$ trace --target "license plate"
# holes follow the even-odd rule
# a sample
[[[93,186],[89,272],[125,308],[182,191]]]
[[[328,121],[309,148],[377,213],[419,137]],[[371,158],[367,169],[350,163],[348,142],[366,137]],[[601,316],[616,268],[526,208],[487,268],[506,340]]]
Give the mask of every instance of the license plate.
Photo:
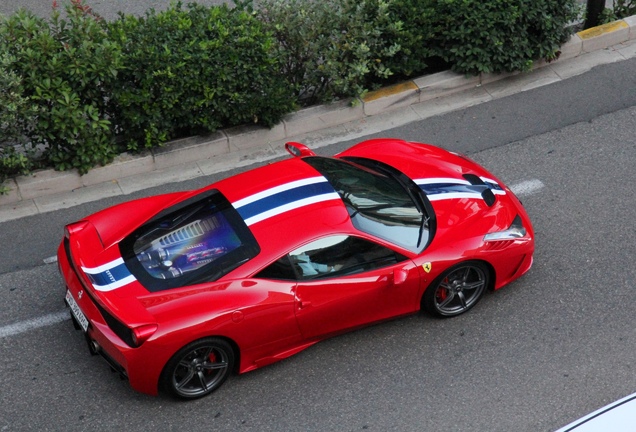
[[[89,324],[87,319],[79,307],[69,290],[67,290],[66,295],[66,301],[70,308],[73,315],[76,319],[84,331],[85,332],[87,331]]]

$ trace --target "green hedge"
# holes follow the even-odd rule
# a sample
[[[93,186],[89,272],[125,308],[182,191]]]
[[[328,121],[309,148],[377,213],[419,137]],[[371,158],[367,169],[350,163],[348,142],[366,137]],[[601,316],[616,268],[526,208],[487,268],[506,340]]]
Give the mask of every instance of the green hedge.
[[[636,0],[613,0],[613,7],[610,9],[606,8],[603,12],[602,20],[604,23],[628,17],[636,14]]]
[[[571,34],[568,24],[576,18],[576,0],[263,0],[253,4],[252,0],[236,0],[237,7],[172,4],[165,12],[150,11],[143,17],[124,15],[109,23],[101,19],[81,0],[71,0],[61,15],[56,5],[48,21],[23,10],[0,20],[0,180],[42,164],[61,170],[76,168],[83,174],[95,165],[109,163],[118,152],[160,146],[169,139],[232,126],[253,123],[271,126],[299,106],[362,95],[368,90],[415,74],[423,74],[442,64],[464,74],[528,70],[533,60],[557,58],[560,45]],[[633,0],[615,0],[626,10],[631,10]]]
[[[14,58],[5,53],[0,53],[0,144],[5,142],[4,146],[0,145],[0,194],[8,192],[2,184],[9,176],[28,173],[32,167],[32,161],[24,154],[16,151],[15,146],[20,145],[27,147],[22,131],[32,125],[37,113],[24,95],[21,79],[16,73],[11,70],[11,65],[15,62]]]
[[[67,6],[64,19],[56,8],[48,21],[22,10],[1,22],[0,27],[0,52],[9,56],[5,68],[17,76],[21,82],[22,96],[26,100],[25,115],[17,125],[22,127],[20,131],[34,146],[44,148],[44,162],[60,170],[75,168],[85,174],[93,165],[109,163],[115,155],[111,123],[109,117],[108,97],[119,66],[119,50],[109,39],[103,22],[81,3],[74,2]],[[37,111],[37,115],[26,119],[29,111]]]
[[[385,62],[400,51],[399,38],[402,23],[393,21],[388,8],[389,1],[375,0],[263,0],[258,3],[259,18],[274,35],[277,41],[277,57],[281,63],[281,73],[291,85],[299,102],[304,105],[361,95],[369,88],[386,80],[392,73]]]
[[[179,2],[162,13],[148,12],[144,18],[125,16],[110,24],[111,38],[117,43],[123,54],[123,61],[112,97],[117,107],[116,119],[128,148],[153,147],[179,135],[189,134],[248,123],[257,123],[269,126],[276,124],[283,115],[293,110],[295,105],[289,86],[280,74],[277,60],[273,55],[273,40],[256,18],[247,12],[225,6],[209,7],[191,4],[185,10]]]
[[[403,22],[406,34],[402,41],[403,53],[399,63],[390,65],[396,72],[408,75],[421,72],[428,60],[442,59],[455,71],[466,74],[476,74],[484,72],[504,72],[529,70],[534,60],[541,59],[553,60],[558,56],[560,45],[567,40],[572,31],[567,25],[575,20],[579,9],[575,0],[397,0],[392,3],[391,9],[395,17]]]

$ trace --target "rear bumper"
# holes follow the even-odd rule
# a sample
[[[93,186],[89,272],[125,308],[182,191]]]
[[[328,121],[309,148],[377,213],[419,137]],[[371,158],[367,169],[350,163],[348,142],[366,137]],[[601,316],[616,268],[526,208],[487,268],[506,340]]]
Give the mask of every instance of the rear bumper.
[[[128,380],[127,372],[124,367],[120,364],[113,358],[98,344],[96,340],[92,338],[88,332],[85,332],[84,335],[89,351],[91,355],[100,355],[110,366],[113,371],[118,373],[121,378]],[[81,326],[72,313],[70,314],[75,330],[82,330]]]
[[[90,288],[84,285],[69,258],[68,248],[62,243],[58,250],[58,264],[61,275],[68,290],[86,318],[89,324],[85,333],[77,321],[73,316],[74,327],[82,331],[88,345],[89,351],[92,355],[98,354],[122,377],[128,380],[132,388],[143,393],[154,395],[158,394],[158,381],[162,365],[154,364],[153,359],[157,356],[147,355],[147,347],[143,345],[138,348],[131,348],[112,331],[100,311],[101,306],[95,298]]]

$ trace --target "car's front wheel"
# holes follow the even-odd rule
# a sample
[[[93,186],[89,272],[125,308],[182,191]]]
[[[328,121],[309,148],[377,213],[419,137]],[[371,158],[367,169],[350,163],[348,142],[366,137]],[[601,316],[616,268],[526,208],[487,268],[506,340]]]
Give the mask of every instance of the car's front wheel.
[[[469,310],[480,300],[489,282],[489,272],[485,265],[476,261],[468,261],[451,267],[433,282],[426,290],[423,297],[423,306],[428,312],[441,317],[450,317],[459,315]]]
[[[234,363],[234,353],[231,346],[221,338],[206,338],[188,344],[176,353],[169,361],[164,369],[161,379],[161,386],[175,397],[186,399],[194,399],[210,394],[222,385],[232,371]]]

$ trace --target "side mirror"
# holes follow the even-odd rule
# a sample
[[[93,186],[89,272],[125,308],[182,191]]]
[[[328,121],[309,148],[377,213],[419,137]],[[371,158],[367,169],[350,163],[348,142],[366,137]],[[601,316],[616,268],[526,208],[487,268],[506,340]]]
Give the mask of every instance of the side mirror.
[[[316,155],[313,151],[303,144],[296,142],[287,142],[285,145],[285,149],[292,155],[296,157],[310,156],[314,156]]]

